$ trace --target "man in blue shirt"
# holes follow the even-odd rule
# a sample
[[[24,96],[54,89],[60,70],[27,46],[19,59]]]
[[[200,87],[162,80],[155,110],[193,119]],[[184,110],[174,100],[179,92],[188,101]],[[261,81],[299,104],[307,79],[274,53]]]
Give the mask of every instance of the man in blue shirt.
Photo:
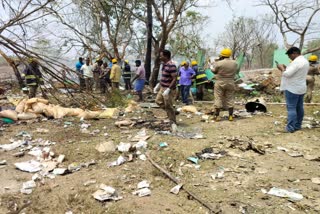
[[[84,63],[83,62],[83,58],[81,57],[79,57],[79,61],[76,63],[75,68],[76,66],[76,70],[78,73],[79,79],[80,91],[84,91],[83,90],[85,87],[85,81],[83,77],[83,70],[82,72],[81,68]]]
[[[189,104],[188,98],[190,93],[190,88],[192,84],[192,80],[196,73],[195,72],[192,68],[189,67],[189,63],[185,61],[181,63],[182,66],[179,71],[180,75],[179,83],[180,85],[181,90],[182,102],[187,105]]]

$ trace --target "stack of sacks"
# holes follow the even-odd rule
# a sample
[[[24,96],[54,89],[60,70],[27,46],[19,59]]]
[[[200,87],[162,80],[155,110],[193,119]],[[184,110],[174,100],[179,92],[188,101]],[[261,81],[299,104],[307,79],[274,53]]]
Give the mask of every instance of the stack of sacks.
[[[44,114],[47,117],[52,117],[55,119],[60,119],[64,117],[78,117],[84,119],[95,119],[116,118],[120,111],[116,108],[109,108],[105,110],[97,111],[93,111],[85,110],[78,108],[65,108],[58,105],[49,104],[49,101],[44,99],[38,98],[32,98],[30,99],[24,99],[20,101],[17,105],[15,110],[5,110],[0,112],[0,117],[9,118],[15,121],[20,120],[28,120],[37,118]]]

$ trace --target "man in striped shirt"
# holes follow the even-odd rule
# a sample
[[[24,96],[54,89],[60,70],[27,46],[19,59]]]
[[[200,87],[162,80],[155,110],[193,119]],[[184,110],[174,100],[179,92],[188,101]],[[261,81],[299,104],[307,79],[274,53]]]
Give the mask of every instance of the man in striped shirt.
[[[176,66],[171,60],[171,52],[167,50],[164,50],[160,52],[160,60],[163,62],[160,83],[161,87],[157,95],[156,99],[156,103],[163,109],[167,112],[167,115],[171,122],[176,123],[176,118],[175,109],[173,106],[174,99],[176,92],[176,88],[177,70]]]

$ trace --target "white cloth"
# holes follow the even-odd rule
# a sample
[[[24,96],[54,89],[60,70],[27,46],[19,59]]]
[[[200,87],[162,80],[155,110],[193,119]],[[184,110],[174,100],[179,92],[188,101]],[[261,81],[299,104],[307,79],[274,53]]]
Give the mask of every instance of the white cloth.
[[[301,55],[296,58],[290,63],[286,69],[282,74],[281,84],[280,86],[280,90],[283,91],[287,90],[292,93],[301,95],[306,93],[307,89],[306,83],[306,79],[309,67],[309,62]]]
[[[84,71],[83,72],[84,78],[93,78],[93,67],[92,65],[88,65],[84,64],[84,66],[83,64],[80,70]]]

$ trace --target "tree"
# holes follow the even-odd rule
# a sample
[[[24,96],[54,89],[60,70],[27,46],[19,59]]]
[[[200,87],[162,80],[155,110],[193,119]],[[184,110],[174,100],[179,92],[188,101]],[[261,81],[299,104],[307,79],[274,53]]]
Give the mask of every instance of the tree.
[[[170,34],[174,28],[180,16],[191,7],[196,6],[197,0],[173,0],[169,1],[163,0],[160,1],[152,0],[152,5],[154,10],[158,21],[159,21],[158,25],[154,25],[155,31],[158,34],[153,36],[154,40],[154,47],[155,55],[154,66],[151,78],[150,83],[152,87],[156,84],[158,78],[160,66],[160,53],[159,55],[160,50],[164,50],[168,40]]]
[[[202,37],[203,31],[204,26],[207,24],[208,18],[195,11],[189,10],[179,19],[169,39],[168,38],[168,43],[171,49],[175,55],[183,56],[189,59],[195,59],[197,55],[198,50],[204,48],[204,42]]]
[[[274,30],[271,23],[269,22],[267,17],[263,17],[259,19],[250,18],[241,16],[242,17],[235,17],[227,24],[223,33],[219,35],[215,42],[217,47],[221,49],[224,48],[229,47],[233,52],[232,58],[236,58],[240,53],[245,53],[247,62],[247,67],[253,67],[253,62],[259,62],[257,67],[264,67],[270,64],[266,59],[265,53],[272,51],[274,46],[273,42],[275,38]]]
[[[319,27],[317,27],[319,16],[320,7],[319,0],[288,0],[284,1],[276,0],[260,0],[261,5],[269,7],[274,15],[274,22],[278,27],[283,38],[283,41],[286,48],[293,46],[298,46],[302,50],[306,41],[319,33],[320,31]],[[304,53],[314,52],[312,51],[320,50],[320,46],[312,50],[308,50]],[[295,37],[294,41],[289,42],[289,35]]]

